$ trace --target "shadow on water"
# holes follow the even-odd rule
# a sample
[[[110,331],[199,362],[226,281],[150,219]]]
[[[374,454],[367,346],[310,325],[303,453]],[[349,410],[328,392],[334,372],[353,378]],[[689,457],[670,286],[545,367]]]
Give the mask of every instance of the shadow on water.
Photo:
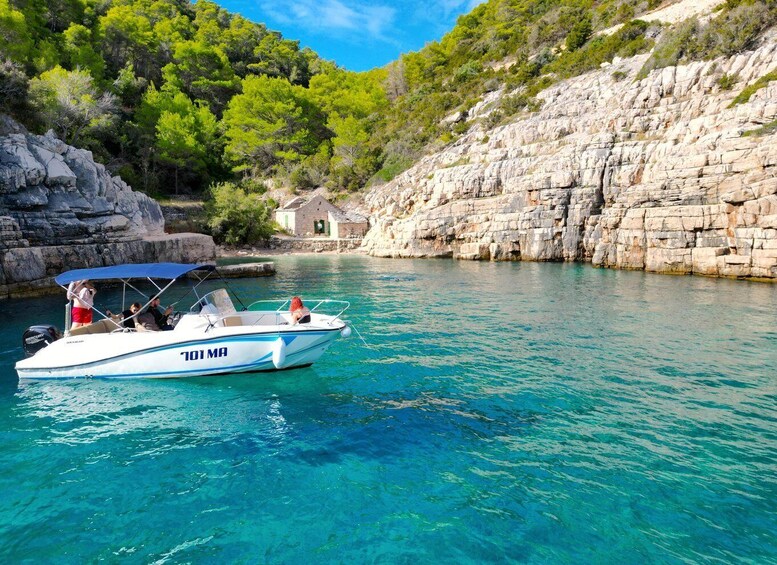
[[[344,380],[317,374],[315,367],[274,373],[262,373],[174,380],[124,381],[89,380],[21,382],[15,390],[12,404],[17,411],[17,421],[23,429],[38,429],[35,442],[66,444],[97,443],[107,440],[131,440],[139,434],[163,438],[170,432],[177,433],[176,448],[195,447],[204,442],[238,443],[250,450],[272,450],[279,456],[313,465],[328,464],[350,456],[373,458],[393,458],[431,443],[442,449],[455,436],[487,439],[497,434],[514,433],[534,419],[530,412],[513,411],[509,420],[494,420],[462,399],[438,397],[433,391],[414,390],[356,394],[342,391]]]

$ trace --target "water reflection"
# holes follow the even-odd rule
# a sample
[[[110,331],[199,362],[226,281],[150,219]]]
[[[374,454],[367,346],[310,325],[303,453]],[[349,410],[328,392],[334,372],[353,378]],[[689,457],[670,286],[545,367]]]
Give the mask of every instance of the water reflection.
[[[38,426],[47,431],[36,441],[68,444],[90,443],[108,439],[134,438],[145,435],[158,438],[172,432],[180,436],[170,448],[212,441],[226,441],[247,435],[265,442],[282,443],[294,430],[294,421],[301,414],[313,419],[317,411],[325,408],[320,405],[310,413],[305,406],[293,406],[291,422],[286,415],[286,402],[295,403],[306,398],[327,398],[328,390],[325,383],[314,378],[277,377],[269,380],[265,373],[240,376],[190,379],[184,381],[65,381],[20,383],[16,395],[17,414],[30,426]]]

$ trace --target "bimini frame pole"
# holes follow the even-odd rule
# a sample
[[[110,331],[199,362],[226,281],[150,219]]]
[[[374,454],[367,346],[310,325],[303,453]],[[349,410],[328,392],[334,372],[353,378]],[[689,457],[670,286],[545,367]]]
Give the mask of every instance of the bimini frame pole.
[[[64,329],[64,333],[65,337],[70,336],[70,329],[72,310],[72,301],[68,300],[66,304],[65,312]]]
[[[147,302],[143,306],[141,310],[145,310],[149,306],[152,301],[160,296],[171,286],[175,283],[177,279],[172,279],[165,287],[161,287],[154,282],[150,277],[146,279],[159,291],[157,293],[152,295]]]
[[[125,308],[126,304],[126,289],[128,286],[147,299],[147,302],[142,306],[141,310],[145,310],[153,300],[166,292],[178,279],[170,279],[168,284],[164,286],[159,285],[150,277],[146,277],[152,286],[156,288],[157,292],[150,296],[140,290],[127,279],[117,279],[123,283],[122,296],[122,312]],[[65,311],[65,336],[69,335],[71,327],[72,305],[72,301],[68,300]],[[200,277],[194,270],[193,272],[199,281],[185,294],[187,295],[193,291],[199,297],[196,289],[210,276],[211,270],[204,277]],[[92,309],[104,318],[108,318],[108,316],[93,305]],[[68,287],[59,283],[59,285],[67,293]],[[126,319],[122,319],[119,323],[123,323]],[[182,299],[179,300],[172,304],[177,304]]]
[[[198,287],[207,280],[210,275],[212,271],[208,271],[205,277],[200,277],[196,271],[191,271],[190,274],[192,274],[196,277],[197,281],[184,295],[174,302],[169,304],[169,306],[176,306],[186,297],[193,292],[199,302],[201,297],[197,291]]]

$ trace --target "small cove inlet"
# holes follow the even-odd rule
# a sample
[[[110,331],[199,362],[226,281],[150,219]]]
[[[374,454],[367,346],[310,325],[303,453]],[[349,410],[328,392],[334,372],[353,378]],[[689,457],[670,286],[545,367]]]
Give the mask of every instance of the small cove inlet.
[[[47,317],[61,326],[62,296],[0,302],[0,447],[0,558],[10,562],[28,559],[175,561],[251,561],[262,555],[270,562],[331,561],[501,562],[724,561],[774,562],[777,558],[777,461],[773,455],[777,441],[777,285],[594,269],[583,265],[396,260],[331,255],[275,257],[277,276],[229,281],[237,292],[264,297],[327,296],[351,302],[348,317],[370,345],[346,339],[312,367],[280,372],[257,381],[251,375],[166,381],[78,381],[19,383],[12,366],[22,356],[18,338],[30,323]],[[116,289],[100,288],[96,301],[109,307],[120,298]]]

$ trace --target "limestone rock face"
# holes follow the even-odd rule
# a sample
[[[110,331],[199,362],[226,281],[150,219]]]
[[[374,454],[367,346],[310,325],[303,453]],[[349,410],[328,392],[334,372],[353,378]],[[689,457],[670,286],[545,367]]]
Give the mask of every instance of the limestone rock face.
[[[646,79],[634,80],[647,55],[619,61],[605,69],[565,81],[539,94],[544,100],[542,110],[487,132],[475,128],[445,151],[427,157],[388,184],[373,189],[364,198],[373,226],[364,241],[364,250],[373,255],[399,257],[449,256],[478,260],[591,261],[597,266],[663,272],[777,279],[777,133],[742,135],[777,119],[777,81],[756,92],[747,103],[729,107],[734,97],[746,86],[777,67],[777,41],[771,37],[756,50],[733,57],[654,71]],[[720,90],[718,78],[738,76],[738,83],[731,90]]]
[[[35,293],[52,287],[52,277],[65,270],[125,263],[156,262],[193,262],[213,260],[216,249],[211,237],[198,234],[164,235],[164,220],[159,205],[146,195],[134,191],[118,177],[112,177],[103,165],[93,162],[91,152],[65,145],[50,132],[43,136],[31,135],[7,117],[0,116],[0,298]]]
[[[135,240],[146,235],[163,234],[164,221],[158,204],[142,193],[135,192],[118,177],[112,177],[102,164],[93,162],[91,152],[65,145],[50,132],[44,136],[36,136],[24,133],[13,133],[0,137],[0,215],[11,217],[18,224],[22,235],[31,245],[80,244]]]

